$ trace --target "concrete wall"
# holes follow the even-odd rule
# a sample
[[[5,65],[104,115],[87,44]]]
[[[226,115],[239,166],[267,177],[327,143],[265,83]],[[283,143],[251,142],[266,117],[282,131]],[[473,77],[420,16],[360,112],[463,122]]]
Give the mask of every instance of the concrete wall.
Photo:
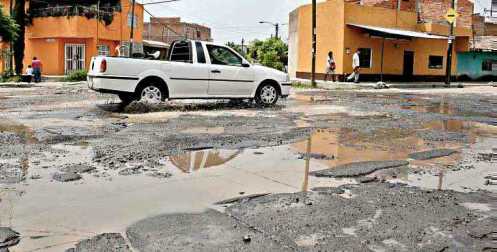
[[[334,1],[330,1],[318,4],[317,13],[319,17],[317,25],[317,47],[316,70],[319,74],[325,71],[328,51],[333,51],[334,57],[338,64],[336,71],[339,73],[343,71],[343,65],[339,62],[343,62],[344,52],[343,53],[344,30],[344,2],[339,0]],[[307,73],[311,72],[312,38],[312,25],[311,18],[312,6],[306,5],[298,9],[299,14],[298,23],[298,45],[299,51],[297,56],[298,60],[296,71]]]
[[[288,72],[291,78],[296,78],[296,73],[298,68],[299,48],[299,16],[300,12],[297,10],[295,10],[290,13],[289,22],[288,48]]]

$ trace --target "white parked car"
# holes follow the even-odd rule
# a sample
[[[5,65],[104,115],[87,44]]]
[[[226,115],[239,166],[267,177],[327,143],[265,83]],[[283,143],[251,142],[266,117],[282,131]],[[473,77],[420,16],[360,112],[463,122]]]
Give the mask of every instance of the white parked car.
[[[289,77],[286,73],[270,68],[251,64],[234,50],[226,46],[203,41],[180,41],[172,43],[167,61],[102,56],[92,57],[91,68],[88,74],[88,84],[90,88],[99,92],[117,94],[123,102],[129,102],[135,100],[140,100],[151,103],[158,103],[167,99],[253,99],[261,105],[274,105],[280,97],[288,97],[291,86]]]

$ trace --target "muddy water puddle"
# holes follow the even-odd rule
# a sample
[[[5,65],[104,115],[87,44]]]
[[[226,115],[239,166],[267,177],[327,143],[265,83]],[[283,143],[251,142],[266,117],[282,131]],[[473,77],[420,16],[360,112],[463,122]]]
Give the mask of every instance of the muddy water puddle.
[[[300,191],[312,186],[336,186],[354,182],[350,180],[334,180],[309,177],[307,172],[327,168],[319,163],[312,164],[306,169],[306,161],[300,159],[291,145],[253,150],[201,150],[169,157],[164,160],[163,170],[175,174],[171,178],[163,179],[143,175],[129,176],[119,176],[116,171],[108,170],[109,177],[97,176],[93,173],[83,174],[83,179],[74,182],[60,183],[51,179],[51,175],[56,171],[55,167],[62,165],[50,157],[38,166],[48,165],[51,167],[35,170],[41,178],[28,180],[24,183],[2,187],[1,193],[2,201],[0,205],[0,222],[7,224],[24,236],[23,240],[13,251],[28,251],[38,249],[52,251],[60,251],[71,246],[77,240],[89,237],[97,233],[109,231],[115,232],[124,231],[127,226],[146,217],[164,213],[201,211],[215,202],[236,196],[260,193],[275,193]],[[78,155],[87,156],[82,146],[60,146],[67,151],[65,159],[76,159]]]
[[[20,168],[24,181],[0,184],[0,225],[11,227],[22,234],[23,240],[13,251],[60,251],[73,246],[76,241],[104,232],[123,232],[130,224],[147,217],[160,214],[178,212],[199,212],[221,200],[250,194],[296,192],[359,183],[359,177],[327,178],[312,176],[313,172],[359,162],[395,160],[408,160],[410,165],[377,171],[366,175],[366,177],[435,189],[451,189],[463,191],[482,189],[497,191],[497,185],[487,184],[485,178],[497,172],[495,162],[479,159],[479,154],[493,154],[497,145],[497,127],[478,123],[455,120],[439,120],[426,123],[415,129],[381,129],[366,133],[349,128],[326,128],[317,130],[306,140],[292,144],[273,147],[235,150],[225,149],[199,149],[172,156],[166,156],[157,161],[161,166],[157,168],[143,167],[135,169],[139,164],[124,164],[116,170],[103,167],[92,162],[93,144],[91,140],[67,144],[51,145],[57,152],[44,153],[35,157],[30,156],[0,161]],[[342,107],[316,106],[309,110],[306,103],[301,103],[294,109],[284,109],[288,112],[302,113],[310,116],[325,115],[338,119],[352,114],[362,116],[361,112],[352,112]],[[74,163],[93,165],[95,170],[80,173],[81,179],[69,182],[60,182],[53,179],[55,173]],[[31,129],[21,125],[0,123],[0,131],[13,132],[27,140],[28,144],[34,143]],[[224,127],[194,127],[183,130],[182,134],[226,134]],[[411,154],[440,149],[457,151],[448,155],[416,161]],[[299,127],[312,127],[312,119],[297,121]],[[438,113],[446,111],[444,105],[439,109],[432,109]],[[225,112],[212,112],[213,116]],[[148,115],[161,117],[161,113]],[[244,113],[258,113],[258,111],[247,111]],[[196,113],[203,114],[211,113],[202,111]],[[344,197],[353,197],[345,193]]]

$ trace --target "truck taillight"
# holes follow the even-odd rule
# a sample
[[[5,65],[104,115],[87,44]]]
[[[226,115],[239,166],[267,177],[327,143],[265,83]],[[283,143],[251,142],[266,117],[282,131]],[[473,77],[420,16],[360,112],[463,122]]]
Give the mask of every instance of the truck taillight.
[[[102,73],[106,72],[107,68],[107,63],[105,59],[102,59],[100,66],[100,72]]]

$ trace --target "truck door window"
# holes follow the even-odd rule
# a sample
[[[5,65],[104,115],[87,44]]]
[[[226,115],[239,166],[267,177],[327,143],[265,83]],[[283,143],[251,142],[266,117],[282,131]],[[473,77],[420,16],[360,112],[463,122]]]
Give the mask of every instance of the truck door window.
[[[218,46],[212,45],[207,45],[207,49],[210,57],[211,59],[211,64],[220,65],[241,66],[242,64],[242,58],[241,58],[233,52],[227,48],[225,47]]]
[[[179,43],[175,43],[171,52],[171,55],[170,60],[172,61],[179,62],[192,63],[192,55],[189,42],[177,42]]]
[[[205,64],[206,63],[206,59],[203,47],[201,42],[196,42],[195,45],[196,45],[197,59],[197,63],[201,64]]]

